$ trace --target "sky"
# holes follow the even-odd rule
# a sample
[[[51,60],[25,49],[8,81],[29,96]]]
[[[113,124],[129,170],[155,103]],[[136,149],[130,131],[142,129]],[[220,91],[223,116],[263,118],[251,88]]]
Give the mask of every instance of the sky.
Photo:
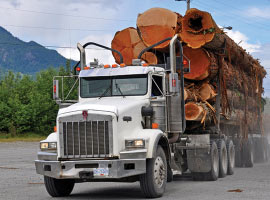
[[[77,42],[84,43],[91,41],[110,46],[114,33],[128,27],[136,27],[136,21],[137,15],[152,7],[159,7],[166,8],[184,15],[186,10],[186,2],[182,1],[168,0],[52,0],[0,0],[0,25],[9,31],[15,36],[27,42],[34,41],[46,46],[53,46],[61,54],[67,58],[79,60],[79,53],[76,48]],[[258,58],[269,74],[270,71],[270,0],[260,0],[256,1],[252,0],[191,0],[191,7],[210,12],[218,25],[223,27],[230,26],[234,28],[230,31],[227,31],[229,36],[250,53],[254,58]],[[103,64],[114,63],[111,52],[93,47],[87,51],[88,62],[94,58],[98,58]],[[270,76],[268,75],[264,80],[265,96],[270,97]]]

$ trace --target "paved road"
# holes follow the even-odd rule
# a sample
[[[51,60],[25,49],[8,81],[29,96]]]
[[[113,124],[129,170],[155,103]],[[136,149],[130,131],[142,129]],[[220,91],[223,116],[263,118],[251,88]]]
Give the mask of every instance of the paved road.
[[[240,199],[247,200],[259,199],[270,200],[270,163],[265,163],[263,164],[256,164],[254,168],[236,168],[234,176],[228,176],[215,182],[194,182],[188,177],[175,177],[175,181],[171,183],[168,183],[166,193],[161,199],[174,199],[197,200],[213,200],[217,199],[222,200],[233,199]],[[29,199],[33,200],[44,199],[52,199],[46,192],[42,177],[36,174],[33,161],[36,157],[36,153],[38,150],[38,143],[0,143],[0,199],[25,200]],[[140,191],[139,183],[82,183],[76,185],[70,197],[64,199],[142,199],[144,198]],[[228,192],[228,190],[236,190],[238,189],[242,190],[242,192]]]

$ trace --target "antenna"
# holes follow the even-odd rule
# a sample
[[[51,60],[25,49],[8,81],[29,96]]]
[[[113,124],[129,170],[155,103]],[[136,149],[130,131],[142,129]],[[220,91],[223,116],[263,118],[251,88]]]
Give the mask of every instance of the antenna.
[[[174,0],[177,1],[186,1],[187,3],[187,10],[191,9],[190,8],[190,1],[192,0]]]

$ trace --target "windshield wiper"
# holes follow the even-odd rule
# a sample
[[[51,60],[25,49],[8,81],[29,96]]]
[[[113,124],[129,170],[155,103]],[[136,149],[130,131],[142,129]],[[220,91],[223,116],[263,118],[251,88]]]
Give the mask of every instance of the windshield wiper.
[[[101,97],[100,95],[99,98],[100,99],[106,95],[111,88],[111,84],[105,91],[106,92],[102,93]]]
[[[120,88],[116,82],[115,84],[116,88],[117,88],[122,96],[125,97],[125,96],[122,92]]]

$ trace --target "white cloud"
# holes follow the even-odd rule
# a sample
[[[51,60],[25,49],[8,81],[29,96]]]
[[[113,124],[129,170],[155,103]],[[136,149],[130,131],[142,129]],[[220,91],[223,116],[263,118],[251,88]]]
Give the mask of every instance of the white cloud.
[[[270,7],[259,8],[257,7],[253,7],[249,8],[246,12],[245,10],[245,15],[249,16],[250,17],[258,17],[266,19],[270,19]]]
[[[226,30],[228,36],[231,38],[238,44],[245,49],[246,49],[247,52],[252,53],[260,51],[260,49],[261,45],[259,44],[253,44],[248,42],[248,40],[249,40],[247,36],[242,33],[238,31],[228,30]]]
[[[110,50],[104,50],[98,47],[92,45],[88,47],[90,49],[86,49],[86,59],[87,63],[94,60],[94,58],[96,58],[101,62],[99,63],[107,64],[111,64],[115,63],[114,59]],[[88,42],[93,42],[98,43],[102,45],[110,47],[111,46],[111,42],[113,38],[113,36],[109,34],[105,34],[99,35],[101,34],[97,35],[90,35],[83,39],[79,41],[82,45]],[[58,49],[58,52],[62,55],[67,58],[72,58],[70,59],[78,60],[80,59],[80,55],[78,50],[76,49]]]

